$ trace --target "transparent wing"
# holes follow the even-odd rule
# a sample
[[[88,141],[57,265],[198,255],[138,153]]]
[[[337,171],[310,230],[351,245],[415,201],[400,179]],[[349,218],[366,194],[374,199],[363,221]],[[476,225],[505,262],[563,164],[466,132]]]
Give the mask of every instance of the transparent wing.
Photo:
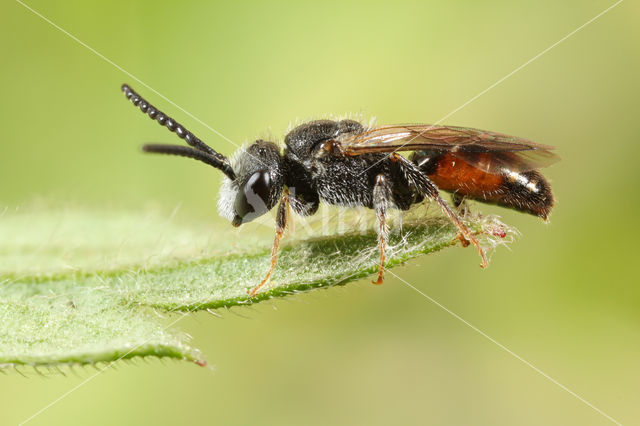
[[[424,151],[428,153],[450,153],[464,161],[486,172],[499,173],[506,169],[514,171],[527,171],[548,166],[560,160],[559,156],[552,151],[554,147],[538,144],[525,139],[493,132],[471,128],[422,124],[413,124],[409,125],[394,125],[377,127],[356,135],[351,135],[339,141],[345,155],[358,155],[366,153],[394,152],[399,151]],[[492,155],[478,155],[486,152]]]

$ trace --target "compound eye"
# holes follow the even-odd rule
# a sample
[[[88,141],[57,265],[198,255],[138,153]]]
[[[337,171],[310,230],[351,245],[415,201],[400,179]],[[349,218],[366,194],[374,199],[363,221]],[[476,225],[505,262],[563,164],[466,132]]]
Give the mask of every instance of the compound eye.
[[[236,216],[231,224],[238,227],[241,223],[250,221],[268,212],[269,195],[271,191],[272,181],[268,172],[264,171],[259,171],[252,174],[241,188],[236,197],[234,205]]]

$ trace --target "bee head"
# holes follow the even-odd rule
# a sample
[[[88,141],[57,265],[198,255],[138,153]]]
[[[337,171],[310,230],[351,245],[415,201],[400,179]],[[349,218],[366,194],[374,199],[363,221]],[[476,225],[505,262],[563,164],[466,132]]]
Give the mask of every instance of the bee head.
[[[231,221],[234,227],[250,221],[268,212],[278,201],[283,188],[283,160],[277,145],[263,140],[257,140],[247,148],[238,152],[232,161],[209,146],[180,124],[152,105],[125,83],[121,88],[126,97],[145,114],[169,130],[175,133],[190,146],[159,144],[147,144],[142,147],[144,152],[180,156],[195,159],[222,171],[226,177],[223,184],[218,205],[221,215]]]
[[[236,227],[263,215],[273,208],[279,200],[283,187],[282,159],[279,148],[276,144],[262,140],[257,141],[237,153],[232,161],[232,165],[236,178],[232,180],[227,178],[222,185],[218,205],[220,214],[232,222]]]

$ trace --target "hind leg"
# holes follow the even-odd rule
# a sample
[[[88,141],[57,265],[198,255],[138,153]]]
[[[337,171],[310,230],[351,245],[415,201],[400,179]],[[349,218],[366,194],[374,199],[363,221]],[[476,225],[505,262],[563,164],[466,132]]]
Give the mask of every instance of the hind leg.
[[[484,268],[489,265],[484,251],[477,240],[460,218],[440,195],[438,189],[418,167],[418,166],[398,154],[394,153],[391,156],[392,160],[399,165],[408,183],[419,193],[426,198],[430,198],[435,201],[452,222],[458,229],[463,238],[473,244],[482,260],[481,267]]]
[[[453,205],[461,216],[466,216],[469,212],[468,204],[466,202],[466,197],[456,192],[451,193]]]
[[[453,204],[457,211],[457,213],[463,217],[465,217],[469,214],[469,210],[468,205],[466,202],[466,197],[463,196],[456,192],[452,192],[452,200]],[[467,247],[470,243],[467,239],[465,239],[462,233],[458,233],[458,239],[460,240],[463,247]]]

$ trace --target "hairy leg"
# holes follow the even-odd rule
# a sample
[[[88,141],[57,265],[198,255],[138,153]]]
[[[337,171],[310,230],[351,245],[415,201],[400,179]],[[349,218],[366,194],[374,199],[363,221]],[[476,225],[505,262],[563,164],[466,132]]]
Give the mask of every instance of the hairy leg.
[[[373,191],[373,202],[379,225],[377,231],[378,235],[379,251],[380,255],[377,281],[373,281],[374,284],[382,284],[384,280],[385,253],[388,237],[388,231],[386,221],[386,216],[390,201],[392,198],[391,188],[387,180],[384,175],[381,174],[377,176]]]
[[[457,212],[463,216],[465,216],[468,212],[468,206],[466,202],[466,197],[456,192],[454,192],[450,195],[452,196],[452,200],[454,207],[459,211]]]
[[[469,213],[468,206],[466,202],[466,198],[456,192],[452,192],[452,200],[453,204],[456,209],[458,214],[464,217]],[[459,238],[463,247],[466,247],[471,243],[465,239],[462,233],[458,233],[458,240]]]
[[[462,237],[473,244],[482,259],[481,267],[483,268],[489,265],[484,251],[477,240],[459,217],[440,195],[438,189],[416,165],[398,154],[394,153],[390,156],[401,168],[408,183],[418,191],[424,197],[433,199],[458,229]]]
[[[269,270],[262,282],[251,290],[249,293],[250,297],[255,297],[260,290],[269,280],[274,270],[277,263],[280,241],[283,236],[287,223],[287,215],[289,208],[289,191],[285,189],[278,207],[276,219],[276,233],[272,247],[271,260],[271,265]]]

